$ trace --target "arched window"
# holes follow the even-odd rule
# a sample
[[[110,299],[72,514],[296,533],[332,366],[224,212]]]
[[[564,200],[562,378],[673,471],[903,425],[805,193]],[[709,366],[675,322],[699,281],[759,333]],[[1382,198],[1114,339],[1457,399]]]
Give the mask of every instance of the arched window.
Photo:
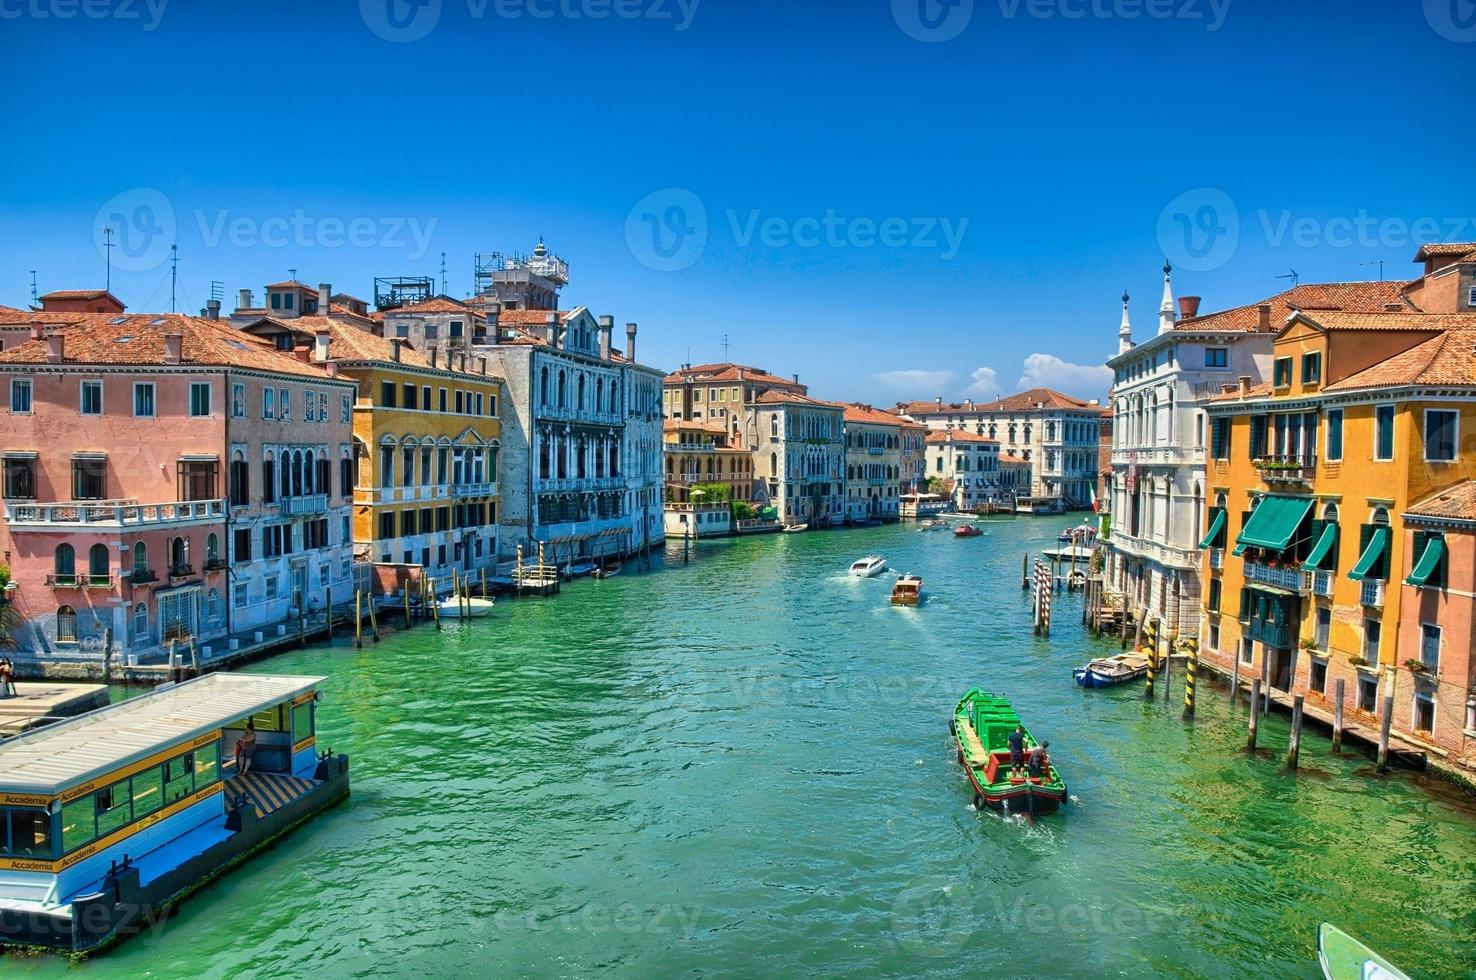
[[[567,407],[567,380],[565,371],[561,370],[558,375],[558,394],[557,407],[562,409]]]
[[[58,643],[75,643],[77,639],[77,616],[74,608],[69,605],[63,605],[58,608],[55,621],[56,639]]]
[[[610,412],[613,414],[618,413],[618,385],[612,381],[610,388],[609,398],[610,402]]]
[[[1389,523],[1389,518],[1387,508],[1380,506],[1374,509],[1372,516],[1371,523],[1377,525],[1383,525],[1387,526]]]
[[[354,481],[354,459],[346,454],[340,462],[340,496],[346,498],[352,497]]]
[[[135,641],[147,639],[149,631],[149,617],[147,605],[143,603],[138,603],[133,607],[132,622],[132,634]]]
[[[771,452],[770,461],[770,473],[771,477],[777,477],[777,454]]]
[[[280,470],[280,494],[283,499],[292,496],[292,482],[294,467],[293,458],[290,452],[284,451],[281,461]]]
[[[109,574],[109,553],[106,545],[99,543],[92,546],[89,551],[88,568],[89,577],[95,584],[104,584]]]
[[[183,573],[187,573],[189,559],[188,552],[188,540],[182,536],[178,536],[171,539],[169,549],[171,574],[177,575]]]
[[[1330,524],[1336,524],[1338,520],[1338,509],[1336,504],[1329,502],[1325,507],[1323,511],[1323,517],[1326,522]]]
[[[577,408],[582,412],[585,408],[585,375],[580,373],[577,380]]]
[[[277,485],[276,479],[275,460],[273,452],[268,450],[265,455],[262,466],[263,480],[263,503],[271,503],[275,501]]]
[[[540,375],[539,402],[541,406],[546,406],[549,401],[549,371],[546,366],[541,369]]]
[[[315,453],[309,449],[304,456],[303,469],[303,492],[310,495],[315,492],[314,487],[316,468]]]
[[[292,454],[290,470],[290,495],[299,496],[303,494],[303,456],[300,450]]]
[[[133,573],[135,580],[141,575],[148,573],[149,568],[147,547],[143,541],[139,541],[134,545],[133,552]]]
[[[594,405],[596,411],[600,410],[604,404],[604,382],[603,378],[596,378]]]
[[[60,583],[70,584],[75,576],[75,553],[72,545],[63,543],[57,547],[54,554],[54,571],[56,580]]]
[[[212,532],[207,536],[206,545],[206,558],[207,562],[215,561],[219,560],[219,543],[218,536]]]

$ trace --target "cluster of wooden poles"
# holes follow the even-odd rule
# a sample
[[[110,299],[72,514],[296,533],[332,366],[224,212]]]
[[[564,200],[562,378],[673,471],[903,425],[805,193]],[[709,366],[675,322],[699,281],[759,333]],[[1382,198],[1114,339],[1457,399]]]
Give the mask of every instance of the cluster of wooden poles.
[[[418,614],[421,621],[431,620],[437,631],[441,629],[439,604],[435,577],[421,575],[412,586],[408,581],[402,591],[403,628],[407,629],[412,626]],[[371,639],[377,643],[381,638],[376,607],[371,592],[355,589],[354,603],[355,648],[363,648],[364,626],[367,617]],[[461,608],[461,615],[469,617],[473,586],[470,574],[463,578],[456,569],[452,569],[452,596]],[[489,590],[485,569],[479,569],[478,589],[481,598],[487,598]]]

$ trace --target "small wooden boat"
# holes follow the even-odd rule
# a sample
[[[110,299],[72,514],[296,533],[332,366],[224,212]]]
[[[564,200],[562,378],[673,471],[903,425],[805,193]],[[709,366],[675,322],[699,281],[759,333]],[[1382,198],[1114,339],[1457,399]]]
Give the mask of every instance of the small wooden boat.
[[[870,518],[857,520],[852,522],[852,527],[863,528],[873,528],[882,526],[882,522],[879,519]]]
[[[886,568],[886,563],[883,557],[871,555],[863,557],[853,562],[849,569],[849,574],[853,576],[869,578],[879,574]]]
[[[1328,980],[1409,980],[1408,976],[1362,943],[1328,923],[1321,923],[1318,935],[1318,958],[1324,977]]]
[[[494,600],[468,596],[459,596],[452,595],[439,600],[438,605],[439,617],[444,618],[479,618],[487,615],[493,610]]]
[[[1086,666],[1073,670],[1073,676],[1077,684],[1086,688],[1103,688],[1137,679],[1145,675],[1150,661],[1145,657],[1137,654],[1123,654],[1092,660]]]
[[[917,606],[920,602],[922,579],[918,576],[910,574],[902,574],[894,585],[890,599],[891,605]]]
[[[956,538],[968,538],[981,536],[983,531],[973,524],[965,524],[958,527],[953,531]]]
[[[964,765],[975,792],[974,805],[981,811],[985,805],[1009,812],[1028,812],[1036,814],[1054,811],[1067,799],[1067,788],[1058,770],[1047,761],[1044,772],[1037,776],[1013,773],[1007,736],[1022,723],[1008,700],[975,688],[966,693],[956,706],[952,724],[959,760]],[[1027,756],[1037,741],[1025,730],[1024,743]]]
[[[618,562],[611,565],[599,567],[591,575],[596,579],[605,579],[613,577],[619,574],[623,566]]]
[[[785,533],[796,533],[806,531],[809,527],[808,523],[795,523],[782,526],[781,530]]]

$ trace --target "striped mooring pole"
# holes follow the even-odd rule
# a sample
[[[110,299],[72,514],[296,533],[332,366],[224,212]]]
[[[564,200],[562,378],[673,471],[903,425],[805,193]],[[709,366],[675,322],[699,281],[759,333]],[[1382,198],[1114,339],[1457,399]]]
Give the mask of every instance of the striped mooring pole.
[[[1195,713],[1196,699],[1196,688],[1198,657],[1197,642],[1191,638],[1184,643],[1188,650],[1188,655],[1186,665],[1186,672],[1184,710],[1184,717],[1192,719]]]
[[[1148,670],[1145,689],[1145,700],[1153,701],[1155,697],[1155,691],[1158,668],[1158,648],[1156,632],[1150,633],[1145,630],[1147,640],[1149,644],[1148,653]]]

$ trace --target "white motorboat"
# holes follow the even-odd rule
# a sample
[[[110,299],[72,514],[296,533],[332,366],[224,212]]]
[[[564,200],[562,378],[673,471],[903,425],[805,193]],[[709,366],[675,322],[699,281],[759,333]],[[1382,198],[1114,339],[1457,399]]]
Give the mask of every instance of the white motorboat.
[[[491,613],[494,604],[493,600],[469,596],[460,596],[450,595],[438,601],[438,613],[441,618],[481,618]]]
[[[869,578],[880,574],[886,567],[886,563],[883,557],[871,555],[856,560],[850,567],[849,572],[852,576]]]

